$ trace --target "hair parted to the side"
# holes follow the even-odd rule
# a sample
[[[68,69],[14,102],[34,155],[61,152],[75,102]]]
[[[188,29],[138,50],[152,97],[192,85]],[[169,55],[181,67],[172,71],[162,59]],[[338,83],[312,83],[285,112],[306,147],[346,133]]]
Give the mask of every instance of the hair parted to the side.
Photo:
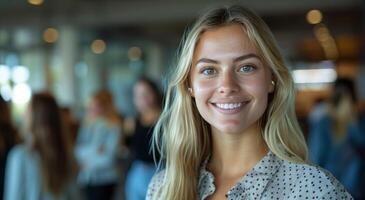
[[[173,73],[167,89],[164,109],[154,131],[154,147],[160,152],[165,163],[164,180],[163,186],[155,194],[154,199],[175,200],[196,199],[198,194],[197,190],[198,176],[200,164],[211,153],[211,145],[210,126],[199,114],[194,101],[188,92],[189,82],[189,73],[191,69],[193,54],[200,35],[205,31],[232,24],[240,24],[247,32],[248,36],[258,50],[263,61],[271,70],[275,84],[275,90],[269,97],[268,106],[260,121],[263,137],[271,151],[281,159],[301,163],[307,161],[307,147],[295,115],[294,103],[295,93],[293,80],[288,69],[285,65],[271,32],[263,20],[251,11],[243,7],[235,5],[233,6],[216,8],[202,15],[185,35],[180,46],[176,69]]]

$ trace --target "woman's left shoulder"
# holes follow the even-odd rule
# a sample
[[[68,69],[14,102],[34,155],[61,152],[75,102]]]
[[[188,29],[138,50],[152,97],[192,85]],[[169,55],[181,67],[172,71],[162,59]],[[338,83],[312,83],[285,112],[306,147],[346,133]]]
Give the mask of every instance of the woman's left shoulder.
[[[340,182],[328,171],[318,166],[310,164],[304,163],[295,163],[288,161],[284,161],[281,167],[278,172],[279,177],[281,177],[283,181],[287,182],[290,184],[294,194],[297,194],[297,197],[306,197],[309,195],[316,197],[324,198],[331,197],[335,199],[353,199]]]

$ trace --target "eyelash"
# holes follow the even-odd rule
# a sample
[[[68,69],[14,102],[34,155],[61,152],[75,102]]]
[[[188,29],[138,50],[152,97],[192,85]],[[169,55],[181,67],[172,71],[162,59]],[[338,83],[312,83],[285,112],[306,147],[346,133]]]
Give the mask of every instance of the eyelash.
[[[256,70],[256,66],[252,64],[245,64],[247,65],[243,65],[238,68],[238,72],[245,73],[249,73],[255,70]],[[207,67],[203,68],[200,72],[202,74],[207,76],[211,76],[216,74],[217,73],[216,69],[215,69],[212,67]],[[241,71],[241,69],[246,68],[248,67],[250,68],[249,71]],[[208,71],[212,72],[210,73],[206,72]]]
[[[245,64],[247,65],[240,66],[238,70],[240,72],[245,73],[249,73],[255,70],[256,70],[256,66],[255,66],[251,64]],[[248,71],[241,71],[241,69],[247,68],[248,67],[251,69]]]
[[[204,75],[211,76],[209,75],[214,75],[216,72],[216,70],[212,67],[206,67],[202,69],[200,73]],[[214,73],[212,74],[208,74],[205,72],[210,71]]]

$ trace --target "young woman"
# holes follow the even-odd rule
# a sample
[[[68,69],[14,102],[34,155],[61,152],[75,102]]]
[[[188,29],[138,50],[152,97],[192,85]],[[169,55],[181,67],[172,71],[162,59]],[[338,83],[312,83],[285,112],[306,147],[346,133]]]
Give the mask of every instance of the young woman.
[[[72,151],[69,147],[67,135],[63,130],[59,108],[55,100],[51,95],[44,93],[34,94],[31,100],[28,110],[27,121],[27,130],[25,144],[21,144],[14,147],[10,152],[7,163],[4,196],[4,200],[13,200],[17,199],[28,200],[33,200],[46,199],[53,200],[80,199],[80,194],[76,184],[76,162],[73,158]]]
[[[156,170],[153,156],[150,151],[152,134],[155,125],[161,113],[161,96],[157,85],[149,79],[142,77],[136,83],[133,88],[134,98],[134,103],[138,113],[135,119],[130,118],[125,121],[125,133],[129,134],[130,146],[132,158],[132,165],[128,172],[126,182],[125,192],[127,200],[144,200],[147,192],[148,185]]]
[[[351,197],[340,184],[328,173],[316,167],[307,165],[307,148],[294,112],[294,86],[290,73],[285,65],[268,27],[259,17],[250,11],[239,6],[232,6],[212,10],[200,17],[183,40],[177,67],[168,86],[165,107],[157,124],[154,137],[157,149],[161,151],[165,169],[153,177],[146,199],[182,200],[193,199],[290,199],[322,198],[351,199]]]
[[[114,198],[115,190],[120,178],[117,162],[120,141],[121,133],[121,123],[120,118],[114,106],[112,95],[109,91],[102,90],[95,93],[90,100],[88,107],[87,115],[81,126],[76,143],[76,157],[80,165],[80,172],[77,180],[83,189],[87,200],[110,200]]]

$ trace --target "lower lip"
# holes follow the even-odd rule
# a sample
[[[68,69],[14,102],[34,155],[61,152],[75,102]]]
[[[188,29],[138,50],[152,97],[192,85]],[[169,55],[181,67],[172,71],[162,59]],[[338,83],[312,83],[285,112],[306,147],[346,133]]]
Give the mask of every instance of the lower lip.
[[[211,104],[213,107],[221,113],[226,114],[234,114],[240,112],[247,103],[241,103],[243,104],[239,107],[230,109],[223,109],[219,107],[214,104]]]

